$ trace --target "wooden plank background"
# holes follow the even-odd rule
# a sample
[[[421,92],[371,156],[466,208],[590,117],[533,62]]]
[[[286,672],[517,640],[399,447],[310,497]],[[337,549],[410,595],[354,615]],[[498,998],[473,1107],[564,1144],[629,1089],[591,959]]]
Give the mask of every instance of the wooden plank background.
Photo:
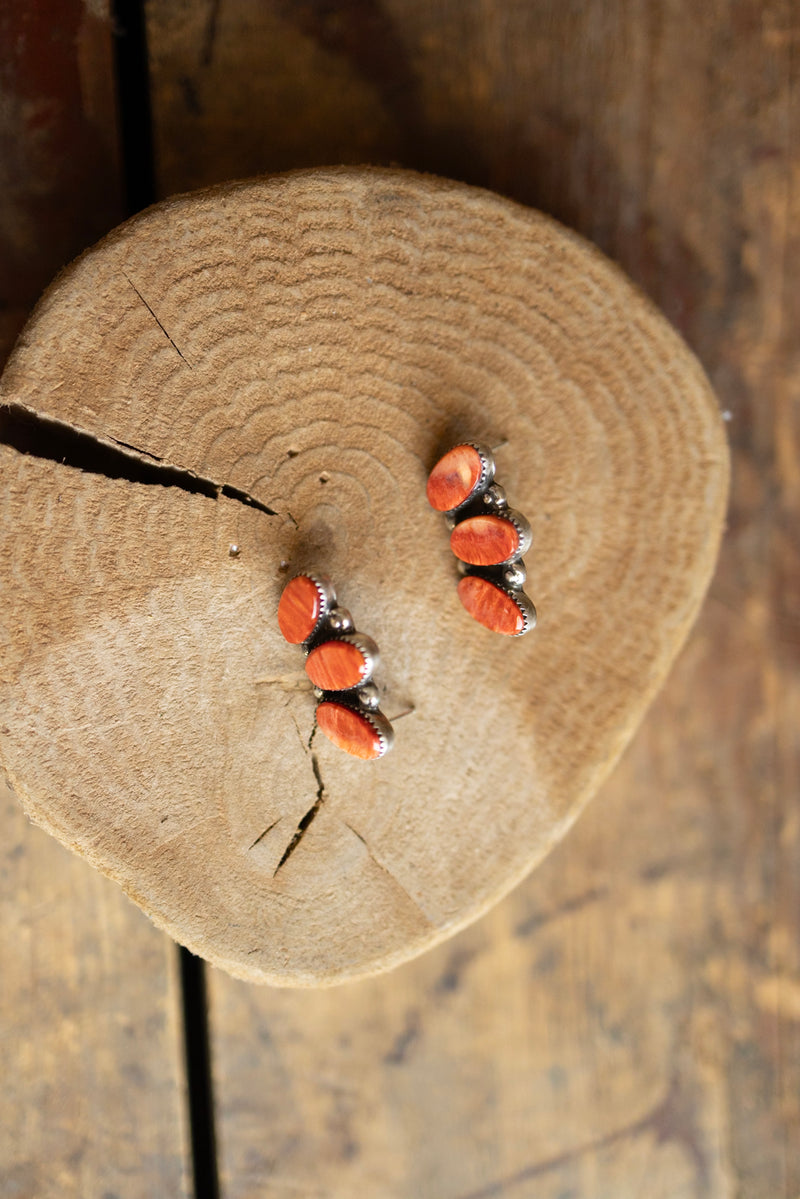
[[[800,751],[800,439],[798,435],[798,175],[796,62],[800,12],[792,0],[600,0],[350,0],[336,5],[314,0],[149,0],[147,11],[158,188],[162,195],[234,176],[328,162],[399,162],[490,187],[547,211],[594,240],[648,292],[697,351],[729,415],[735,477],[729,529],[710,599],[686,650],[617,772],[554,855],[489,916],[436,951],[386,977],[317,994],[260,990],[212,971],[210,1019],[222,1187],[226,1199],[254,1196],[593,1199],[795,1199],[800,1193]],[[128,1176],[101,1184],[119,1195],[177,1193],[180,1168],[179,1058],[168,947],[107,884],[21,825],[25,851],[6,862],[4,924],[61,917],[35,907],[28,880],[49,854],[78,880],[68,894],[75,934],[36,971],[12,935],[17,983],[3,988],[3,1024],[14,1042],[5,1100],[17,1113],[34,1101],[44,1071],[57,1072],[64,1095],[84,1097],[56,1139],[48,1123],[27,1125],[26,1162],[56,1160],[66,1193],[103,1193],[79,1187],[70,1154],[101,1160],[86,1096],[111,1085],[109,1111],[142,1112],[135,1140],[150,1186]],[[120,1008],[162,1023],[149,1047],[162,1063],[158,1086],[113,1100],[114,1075],[126,1050],[102,1015]],[[47,1007],[102,942],[98,925],[119,929],[113,943],[140,945],[98,956],[114,991],[79,985]],[[47,1058],[39,1037],[47,1020],[53,1048]]]
[[[115,887],[26,820],[12,793],[0,778],[0,1193],[3,1199],[44,1199],[54,1195],[132,1199],[190,1194],[180,990],[176,950]],[[32,0],[31,4],[5,5],[0,12],[0,364],[5,358],[30,306],[55,272],[123,217],[110,17],[101,0]],[[0,578],[0,608],[6,582]]]

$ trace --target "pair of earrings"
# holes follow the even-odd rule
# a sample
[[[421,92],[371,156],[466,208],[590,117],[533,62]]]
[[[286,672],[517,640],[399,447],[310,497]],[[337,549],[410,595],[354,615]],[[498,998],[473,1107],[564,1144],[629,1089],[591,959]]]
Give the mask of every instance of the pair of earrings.
[[[531,545],[531,530],[526,518],[508,506],[504,490],[494,483],[495,465],[492,452],[474,442],[455,446],[436,463],[427,480],[427,498],[433,508],[445,514],[450,533],[450,544],[462,570],[457,592],[466,611],[487,629],[511,636],[522,636],[536,625],[536,609],[523,589],[527,577],[522,557]],[[371,678],[380,656],[373,640],[356,631],[349,611],[338,606],[333,585],[325,575],[297,574],[285,587],[278,606],[278,625],[287,642],[302,646],[307,654],[305,669],[315,689],[317,725],[329,740],[353,756],[367,760],[379,758],[389,751],[394,741],[393,726],[379,709],[379,693]]]

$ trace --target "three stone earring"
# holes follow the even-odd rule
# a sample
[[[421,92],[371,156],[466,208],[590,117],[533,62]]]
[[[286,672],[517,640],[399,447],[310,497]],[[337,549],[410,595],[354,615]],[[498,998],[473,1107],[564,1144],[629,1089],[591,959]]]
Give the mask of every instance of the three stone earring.
[[[520,637],[536,626],[536,609],[523,589],[527,573],[522,558],[531,545],[531,529],[525,517],[509,507],[504,489],[494,483],[495,463],[491,451],[476,443],[462,443],[451,449],[433,467],[427,482],[427,499],[434,509],[445,514],[451,532],[450,543],[462,571],[457,592],[464,608],[478,622],[494,632]]]
[[[381,758],[392,746],[394,738],[392,725],[379,709],[380,696],[371,676],[379,660],[378,649],[373,640],[355,631],[351,614],[345,609],[337,606],[336,595],[330,579],[322,575],[305,573],[294,576],[285,586],[278,607],[278,625],[286,641],[294,645],[301,645],[306,653],[305,670],[314,687],[317,700],[316,717],[318,727],[330,741],[351,755],[366,760]]]

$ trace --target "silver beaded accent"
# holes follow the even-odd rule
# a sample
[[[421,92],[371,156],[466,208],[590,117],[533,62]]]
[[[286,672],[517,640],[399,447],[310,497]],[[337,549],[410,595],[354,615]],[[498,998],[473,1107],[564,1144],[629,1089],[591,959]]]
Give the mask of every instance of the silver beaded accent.
[[[510,588],[516,590],[522,588],[526,582],[527,574],[525,566],[520,559],[509,564],[503,571],[503,582]]]
[[[380,700],[380,695],[378,689],[374,683],[368,682],[360,687],[358,691],[358,699],[361,706],[371,711],[375,711],[379,708]]]
[[[496,509],[505,509],[507,506],[507,499],[505,489],[495,483],[483,494],[483,503],[488,507],[492,507]]]
[[[331,609],[326,620],[331,631],[338,634],[352,631],[354,627],[353,619],[349,611],[341,606]]]

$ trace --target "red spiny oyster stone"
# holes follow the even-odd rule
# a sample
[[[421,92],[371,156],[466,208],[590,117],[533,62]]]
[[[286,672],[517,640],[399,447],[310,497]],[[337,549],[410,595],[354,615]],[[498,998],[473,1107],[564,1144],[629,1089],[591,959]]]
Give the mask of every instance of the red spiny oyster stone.
[[[317,706],[316,712],[317,724],[326,737],[335,745],[355,757],[366,760],[371,760],[380,757],[382,753],[381,737],[366,716],[342,704],[330,701],[324,701]]]
[[[300,644],[310,636],[317,624],[321,613],[321,601],[318,587],[310,577],[303,575],[298,575],[287,583],[281,596],[278,608],[278,622],[281,633],[290,644]]]
[[[499,587],[487,580],[476,576],[465,576],[458,582],[458,595],[466,611],[477,621],[485,627],[496,632],[512,636],[521,634],[525,626],[525,618],[520,608],[511,597]]]
[[[448,511],[460,505],[470,496],[480,479],[483,472],[483,465],[480,455],[476,449],[469,445],[460,445],[455,447],[442,457],[430,473],[427,484],[427,498],[432,507],[438,511]]]
[[[512,522],[498,515],[480,515],[463,520],[452,530],[450,542],[453,553],[461,560],[471,565],[484,566],[495,565],[509,561],[517,554],[520,544],[520,535]]]
[[[320,689],[332,691],[343,690],[358,686],[366,678],[368,671],[368,664],[364,654],[355,644],[342,640],[330,640],[315,647],[308,656],[305,666],[306,671],[313,684]]]

